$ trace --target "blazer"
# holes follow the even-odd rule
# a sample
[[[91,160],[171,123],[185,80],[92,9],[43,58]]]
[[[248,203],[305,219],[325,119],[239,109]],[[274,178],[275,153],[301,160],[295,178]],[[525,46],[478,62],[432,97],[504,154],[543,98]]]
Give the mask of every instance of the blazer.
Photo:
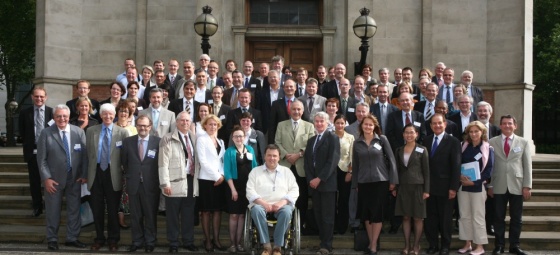
[[[532,188],[532,164],[531,149],[528,140],[516,135],[512,135],[509,156],[505,155],[502,135],[489,139],[490,146],[494,147],[494,154],[495,158],[493,171],[491,177],[494,194],[505,194],[508,190],[511,194],[518,195],[522,195],[522,189],[525,187]]]
[[[211,90],[210,89],[206,89],[205,92],[204,101],[199,103],[208,103],[208,100],[212,100],[213,99],[211,94]],[[198,91],[198,86],[196,89],[195,87],[195,94],[197,89]],[[193,97],[193,101],[194,99],[196,97]]]
[[[463,136],[456,123],[448,119],[446,120],[447,126],[446,124],[445,132],[450,135],[461,141],[463,140]],[[434,134],[430,124],[431,122],[431,118],[430,120],[426,120],[426,131],[427,135],[431,135]]]
[[[355,122],[345,127],[345,131],[354,137],[354,140],[358,139],[360,137],[359,128],[360,123],[357,121],[355,121]]]
[[[374,115],[377,119],[379,123],[379,124],[382,128],[381,132],[385,135],[387,135],[384,127],[386,127],[386,123],[384,123],[382,118],[381,117],[381,106],[379,102],[370,107],[370,113]],[[388,121],[388,117],[392,112],[399,111],[397,107],[393,105],[389,102],[387,102],[386,117]]]
[[[335,98],[339,99],[338,87],[336,81],[337,80],[331,80],[323,85],[321,93],[322,92],[321,96],[325,97],[326,99]]]
[[[37,147],[35,143],[35,128],[34,105],[21,111],[19,117],[19,129],[20,135],[23,139],[23,147],[24,161],[29,162],[34,154],[34,151]],[[44,128],[49,127],[49,123],[53,118],[53,110],[51,107],[45,106],[44,115]]]
[[[479,102],[484,100],[483,97],[484,94],[483,93],[482,89],[478,87],[471,84],[470,86],[471,90],[471,94],[473,99],[473,109],[476,109],[477,105]]]
[[[425,116],[426,116],[425,111],[426,105],[429,103],[426,101],[418,101],[418,102],[414,104],[414,106],[413,110],[421,113]],[[433,104],[434,114],[435,112],[435,107],[437,103],[440,100],[435,99],[435,103]],[[428,121],[427,119],[426,121]]]
[[[167,109],[168,110],[173,112],[174,114],[175,112],[175,117],[181,112],[185,110],[183,106],[183,98],[179,98],[181,99],[177,99],[170,101],[169,105]],[[193,107],[196,109],[192,109],[194,112],[195,114],[197,110],[200,104],[200,103],[194,100],[194,98],[192,99],[193,103]],[[194,122],[194,119],[191,121]],[[193,115],[196,116],[196,114]]]
[[[399,148],[405,144],[402,132],[404,125],[402,117],[403,110],[399,110],[391,113],[387,117],[387,129],[385,133],[390,143],[392,148]],[[417,143],[421,144],[423,139],[426,135],[426,130],[424,117],[422,113],[412,110],[410,116],[411,114],[411,121],[419,130],[419,136],[417,140]]]
[[[66,102],[66,104],[70,109],[70,119],[71,119],[78,116],[79,114],[76,104],[78,99],[78,98],[79,97],[75,98]],[[89,114],[95,118],[95,119],[100,120],[99,113],[100,105],[98,101],[90,98],[89,99],[92,105],[92,108],[93,114]]]
[[[317,141],[317,135],[313,136],[307,142],[305,153],[304,158],[304,166],[307,183],[309,184],[312,179],[319,178],[321,181],[316,190],[320,192],[337,192],[337,165],[340,159],[340,142],[338,136],[331,132],[325,131],[319,141]],[[316,191],[308,185],[308,189],[310,193]]]
[[[227,117],[230,110],[231,112],[231,107],[223,103],[222,103],[218,112],[213,114],[215,115],[220,119],[222,123],[222,127],[218,131],[218,138],[223,140],[225,142],[225,146],[228,147],[229,135],[228,131],[226,127],[227,123]],[[214,108],[214,104],[212,100],[212,102],[211,107]]]
[[[232,107],[233,108],[237,108],[237,105],[231,105],[231,99],[234,92],[234,87],[225,90],[223,95],[222,102],[223,103]],[[254,92],[251,92],[251,98],[250,107],[255,107],[258,105],[257,100],[257,99]]]
[[[172,195],[163,195],[170,197],[187,197],[189,188],[193,189],[193,196],[197,197],[199,194],[198,178],[200,169],[196,155],[196,151],[195,146],[197,142],[196,137],[190,130],[188,133],[193,150],[193,154],[195,162],[195,171],[193,181],[193,187],[189,187],[186,169],[186,162],[187,156],[180,140],[178,131],[166,134],[160,141],[159,146],[158,167],[159,182],[161,188],[170,187],[172,191]]]
[[[347,108],[346,112],[343,112],[342,109],[342,99],[339,97],[336,98],[339,99],[340,105],[339,103],[340,106],[338,111],[337,114],[342,114],[346,116],[347,122],[351,124],[355,122],[357,119],[355,114],[357,101],[354,97],[350,96],[349,96],[347,100]]]
[[[183,76],[178,73],[175,76],[175,78],[173,82],[172,83],[170,79],[170,75],[169,73],[165,76],[166,78],[166,80],[165,81],[169,83],[171,87],[175,89],[176,90],[179,88],[177,87],[183,83],[179,82],[182,80]]]
[[[269,143],[275,143],[280,149],[280,160],[279,164],[288,168],[292,165],[285,158],[286,154],[291,153],[298,153],[301,151],[305,152],[308,139],[315,135],[314,134],[315,130],[313,124],[302,120],[299,121],[297,132],[294,137],[292,119],[279,122],[277,131],[273,140],[269,140]],[[300,177],[305,177],[304,160],[305,159],[301,158],[296,161],[295,166],[297,172]]]
[[[222,140],[218,139],[217,141],[220,147],[221,147],[218,153],[209,135],[205,134],[198,137],[196,145],[196,158],[200,167],[200,172],[198,178],[204,180],[217,181],[220,177],[224,175],[224,164],[223,159],[226,149],[224,144]]]
[[[239,125],[242,113],[242,109],[240,108],[236,108],[231,110],[230,110],[227,115],[226,122],[226,133],[229,135],[235,125]],[[253,117],[253,123],[251,127],[257,130],[262,131],[262,121],[261,112],[254,108],[250,107],[249,106],[248,111]]]
[[[125,129],[113,124],[110,148],[110,167],[113,190],[118,191],[122,190],[122,171],[121,156],[120,156],[123,140],[129,136],[129,132]],[[99,142],[101,132],[104,124],[100,124],[95,126],[88,128],[86,135],[88,162],[88,189],[90,191],[96,176]]]
[[[397,169],[393,152],[387,139],[384,135],[379,136],[374,133],[374,137],[369,146],[365,142],[363,135],[354,141],[352,156],[352,188],[357,188],[359,183],[366,183],[384,181],[388,181],[392,184],[398,184],[399,182]]]
[[[490,139],[496,136],[497,136],[501,135],[501,131],[499,127],[490,123],[489,124],[489,132],[488,139]]]
[[[135,135],[130,137],[124,138],[123,145],[121,152],[121,161],[126,181],[126,187],[128,195],[136,195],[141,182],[145,190],[149,193],[159,193],[159,188],[158,163],[160,138],[155,136],[148,136],[148,141],[146,151],[145,150],[143,160],[140,160],[138,148],[139,144],[139,135]]]
[[[280,88],[283,88],[283,86],[286,80],[290,78],[292,78],[293,77],[285,74],[279,73],[279,78]],[[263,88],[271,86],[270,85],[268,82],[268,76],[267,76],[263,78]]]
[[[304,111],[307,111],[309,119],[305,120],[313,123],[313,119],[316,113],[322,111],[322,112],[326,112],[326,98],[323,97],[317,94],[316,93],[313,97],[314,101],[311,111],[308,110],[308,96],[302,96],[297,99],[303,103],[304,107]]]
[[[256,92],[261,90],[262,89],[261,82],[260,80],[253,76],[251,76],[247,85],[246,87],[245,84],[245,78],[243,78],[244,89],[245,88],[249,89],[252,91],[250,92],[256,93]]]
[[[257,160],[257,164],[260,165],[264,164],[264,160],[265,150],[267,145],[265,139],[264,134],[260,131],[253,129],[251,129],[247,145],[248,145],[252,148],[255,153],[254,157],[255,156]],[[231,133],[229,136],[229,144],[233,144],[232,135]]]
[[[461,157],[462,154],[460,141],[446,133],[445,133],[438,146],[434,154],[430,156],[430,194],[432,195],[449,197],[449,190],[457,191],[460,186],[460,179]],[[424,145],[430,154],[434,140],[434,135],[430,135],[423,140],[423,147]]]
[[[41,181],[51,178],[59,184],[57,188],[60,192],[66,186],[67,176],[66,166],[67,162],[65,149],[57,126],[53,125],[43,130],[39,138],[37,146],[37,161],[39,168],[39,173],[41,177]],[[83,130],[78,127],[68,124],[70,128],[69,138],[70,140],[69,150],[70,154],[72,171],[72,180],[76,180],[79,178],[87,178],[87,167],[88,163],[86,143],[86,136]]]
[[[150,135],[153,136],[162,137],[167,134],[174,131],[176,127],[175,122],[176,117],[173,112],[165,108],[161,107],[159,115],[159,123],[156,129],[154,126],[150,131]],[[151,106],[139,112],[140,115],[147,115],[153,122],[153,118],[152,113],[153,109]]]
[[[448,117],[448,119],[452,121],[457,125],[459,137],[456,136],[456,134],[453,135],[461,141],[463,140],[462,137],[465,133],[464,134],[463,129],[466,128],[462,126],[461,116],[461,112],[456,112],[458,113],[453,114]],[[469,123],[478,119],[475,113],[471,112]]]
[[[423,145],[417,144],[415,149],[412,152],[408,161],[407,165],[404,164],[404,146],[397,148],[395,155],[397,168],[399,175],[399,185],[408,184],[423,184],[423,188],[424,192],[429,193],[430,191],[430,177],[429,154],[428,150]]]
[[[279,97],[272,105],[271,108],[270,117],[268,125],[269,129],[268,130],[268,143],[271,144],[275,140],[277,127],[280,122],[291,119],[291,116],[288,114],[286,101],[284,97],[282,98]],[[303,120],[309,119],[308,113],[304,109],[303,114],[301,118]],[[294,96],[294,100],[298,100],[295,98]]]
[[[273,101],[271,100],[270,93],[270,86],[266,86],[268,87],[263,87],[259,93],[258,108],[261,112],[262,113],[270,113],[271,111],[272,104],[273,104],[275,100]],[[270,119],[270,115],[269,114],[265,114],[262,116],[263,120],[262,124],[263,128],[262,130],[267,131],[269,128]],[[284,93],[283,89],[279,88],[278,94],[277,98],[284,98]]]
[[[445,90],[446,85],[444,84],[439,88],[438,93],[436,97],[436,100],[443,100],[443,93],[446,93],[446,88]],[[451,87],[450,95],[453,99],[453,90],[456,85],[456,84],[451,83],[453,84],[450,85]]]

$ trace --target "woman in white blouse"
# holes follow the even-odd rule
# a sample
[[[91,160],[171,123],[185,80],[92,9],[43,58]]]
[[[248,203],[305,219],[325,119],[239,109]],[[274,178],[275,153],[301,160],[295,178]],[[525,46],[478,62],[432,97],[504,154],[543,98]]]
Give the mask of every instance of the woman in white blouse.
[[[220,243],[219,238],[221,212],[225,207],[225,200],[223,159],[225,151],[223,140],[217,138],[218,129],[222,126],[220,119],[214,115],[209,115],[202,120],[202,126],[206,134],[198,136],[196,146],[196,159],[200,165],[199,180],[199,190],[200,196],[198,201],[200,202],[199,208],[202,213],[202,226],[205,237],[205,248],[209,253],[215,248],[221,250],[225,250]],[[210,221],[212,217],[213,235],[213,240],[210,236]]]

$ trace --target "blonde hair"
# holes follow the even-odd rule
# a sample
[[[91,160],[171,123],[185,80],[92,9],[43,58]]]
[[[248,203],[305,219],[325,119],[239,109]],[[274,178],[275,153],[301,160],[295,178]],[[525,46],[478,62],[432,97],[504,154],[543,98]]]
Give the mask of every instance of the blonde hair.
[[[472,144],[472,140],[469,135],[469,132],[471,128],[476,127],[480,129],[482,133],[481,138],[482,141],[488,141],[487,130],[486,126],[481,122],[479,121],[473,121],[467,125],[465,129],[464,140]]]

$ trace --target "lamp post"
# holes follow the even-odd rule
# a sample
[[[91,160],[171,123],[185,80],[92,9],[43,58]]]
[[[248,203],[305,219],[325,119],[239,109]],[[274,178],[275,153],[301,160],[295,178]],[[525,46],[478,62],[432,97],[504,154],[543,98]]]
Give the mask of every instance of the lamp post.
[[[14,120],[18,106],[18,103],[14,100],[16,99],[12,99],[8,104],[8,107],[6,107],[7,113],[6,126],[7,130],[6,137],[6,147],[15,147],[16,145],[15,133],[14,126]]]
[[[368,49],[369,49],[368,40],[375,35],[377,28],[376,22],[373,18],[369,16],[370,10],[365,7],[359,10],[361,15],[356,19],[353,25],[353,30],[355,35],[361,39],[361,45],[359,48],[361,55],[360,62],[355,62],[354,64],[355,72],[355,76],[361,73],[366,60]]]
[[[209,37],[213,35],[217,32],[218,26],[217,20],[215,18],[211,13],[213,9],[207,5],[202,8],[203,13],[197,17],[194,23],[194,28],[196,33],[202,37],[201,47],[204,54],[209,54],[209,49],[212,47],[209,43]]]

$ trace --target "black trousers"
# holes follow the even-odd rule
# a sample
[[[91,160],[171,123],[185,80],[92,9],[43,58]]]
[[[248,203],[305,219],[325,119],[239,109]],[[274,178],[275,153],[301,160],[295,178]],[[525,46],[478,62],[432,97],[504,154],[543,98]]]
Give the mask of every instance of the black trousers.
[[[195,209],[196,199],[193,195],[193,177],[191,175],[187,175],[188,187],[187,197],[169,197],[165,196],[166,208],[167,238],[170,246],[178,247],[180,245],[179,240],[179,235],[181,235],[183,244],[185,246],[194,244],[194,231],[195,221],[198,217],[198,213]]]
[[[32,205],[33,209],[43,209],[43,202],[41,182],[37,160],[36,154],[33,154],[27,163],[28,164],[29,184],[32,200]]]
[[[425,227],[424,227],[426,238],[431,248],[432,247],[439,247],[439,237],[441,234],[441,248],[445,248],[449,249],[451,241],[453,226],[453,220],[452,216],[453,210],[453,206],[455,199],[449,199],[448,196],[439,196],[431,195],[427,200],[427,217],[425,220]]]
[[[505,218],[508,202],[509,204],[509,213],[510,217],[509,234],[509,240],[510,248],[518,247],[520,243],[520,236],[522,225],[523,195],[515,195],[506,190],[506,194],[494,194],[495,212],[495,220],[494,224],[495,234],[495,246],[499,246],[504,247],[505,241]]]
[[[312,192],[313,210],[316,221],[319,229],[320,245],[321,248],[324,248],[330,251],[332,250],[333,234],[335,218],[335,203],[336,191],[328,192],[321,192],[314,190]]]
[[[345,182],[345,177],[347,173],[337,168],[337,181],[338,193],[336,210],[335,223],[335,228],[338,234],[344,234],[348,228],[349,220],[349,201],[351,186],[351,182]]]
[[[122,190],[116,191],[113,190],[110,168],[110,166],[104,172],[98,165],[96,171],[96,176],[91,189],[91,199],[90,203],[92,210],[96,232],[96,238],[93,240],[97,243],[104,244],[106,241],[111,244],[114,243],[118,243],[120,239],[120,229],[118,217],[118,211]],[[107,227],[108,237],[105,239],[104,231],[104,227],[105,205],[107,209],[107,216],[108,220]]]
[[[495,217],[495,204],[494,200],[496,200],[492,197],[488,196],[487,197],[485,204],[486,215],[485,216],[486,225],[487,229],[494,225]]]
[[[290,168],[296,179],[296,183],[298,184],[299,188],[299,196],[297,200],[295,205],[300,212],[300,216],[302,227],[304,223],[305,224],[307,218],[308,202],[309,198],[308,193],[308,186],[307,182],[306,177],[303,177],[299,176],[294,165],[293,164]]]

